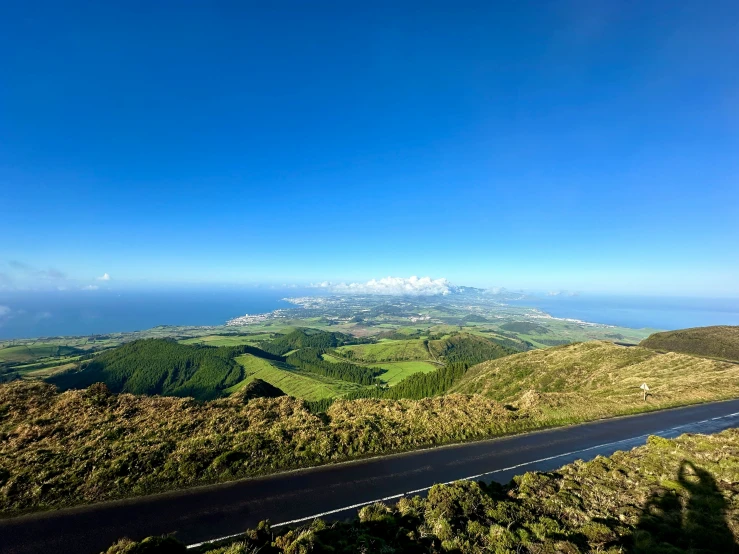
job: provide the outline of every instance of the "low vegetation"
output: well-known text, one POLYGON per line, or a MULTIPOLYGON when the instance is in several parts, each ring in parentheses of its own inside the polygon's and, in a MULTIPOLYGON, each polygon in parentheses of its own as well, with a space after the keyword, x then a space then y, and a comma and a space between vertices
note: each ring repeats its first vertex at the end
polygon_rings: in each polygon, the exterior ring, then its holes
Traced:
POLYGON ((375 344, 370 344, 350 346, 346 346, 336 349, 336 353, 342 357, 351 361, 371 363, 423 360, 427 360, 431 357, 423 339, 409 339, 407 340, 385 340, 375 344))
POLYGON ((392 387, 400 383, 411 376, 418 373, 428 373, 437 370, 440 366, 426 361, 407 361, 403 362, 384 362, 380 364, 373 364, 371 366, 385 370, 377 377, 380 381, 392 387))
POLYGON ((515 353, 521 350, 499 344, 484 337, 464 332, 455 332, 443 337, 423 339, 389 340, 384 340, 374 344, 366 344, 340 347, 335 350, 336 355, 348 360, 360 363, 377 364, 407 361, 430 361, 439 363, 444 362, 465 362, 471 365, 487 360, 495 359, 515 353))
POLYGON ((641 346, 661 351, 677 352, 682 353, 728 360, 739 362, 739 326, 711 326, 656 333, 650 336, 640 343, 641 346))
POLYGON ((532 334, 546 334, 550 331, 546 327, 536 323, 528 322, 510 322, 500 326, 500 329, 514 333, 527 335, 532 334))
POLYGON ((246 354, 235 359, 244 367, 245 377, 240 383, 224 391, 229 394, 235 392, 255 379, 260 379, 279 388, 292 397, 313 401, 338 397, 361 390, 364 386, 300 370, 286 364, 271 361, 246 354))
POLYGON ((505 403, 541 411, 540 418, 571 422, 706 401, 739 397, 739 365, 726 362, 673 353, 662 354, 642 347, 624 347, 608 342, 594 341, 527 352, 480 364, 472 368, 450 388, 452 392, 483 395, 505 403), (645 382, 650 388, 650 394, 644 402, 639 386, 645 382))
POLYGON ((245 401, 237 396, 201 403, 186 398, 137 396, 129 394, 113 394, 101 383, 84 390, 59 391, 51 385, 35 381, 17 381, 0 386, 0 512, 7 514, 112 499, 268 473, 291 468, 322 464, 356 457, 487 437, 524 430, 532 424, 528 417, 481 396, 451 395, 417 401, 368 399, 335 402, 324 415, 310 414, 304 401, 286 396, 245 401))
MULTIPOLYGON (((517 477, 506 487, 469 482, 433 486, 426 498, 403 498, 394 505, 375 504, 363 507, 352 521, 329 523, 317 520, 293 529, 270 529, 267 521, 228 544, 204 546, 194 551, 198 554, 261 554, 326 552, 347 553, 365 552, 400 553, 463 553, 468 554, 569 553, 587 552, 648 554, 729 553, 739 551, 739 430, 729 430, 714 436, 684 435, 673 441, 651 436, 645 446, 586 462, 578 461, 550 473, 531 472, 517 477)), ((124 539, 109 549, 106 554, 169 553, 176 554, 189 552, 172 538, 150 538, 138 544, 124 539)))

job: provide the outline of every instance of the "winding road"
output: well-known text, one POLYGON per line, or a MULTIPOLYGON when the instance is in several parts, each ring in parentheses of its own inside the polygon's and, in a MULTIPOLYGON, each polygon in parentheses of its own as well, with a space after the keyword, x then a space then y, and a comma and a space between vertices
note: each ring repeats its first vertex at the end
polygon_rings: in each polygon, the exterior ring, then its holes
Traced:
POLYGON ((612 419, 490 440, 431 449, 283 473, 266 477, 151 496, 41 513, 0 520, 0 551, 4 554, 26 554, 42 552, 93 554, 103 551, 116 540, 125 536, 136 539, 152 535, 171 534, 191 545, 240 533, 265 518, 277 526, 320 517, 343 518, 352 516, 358 507, 379 500, 393 500, 405 495, 422 494, 434 484, 466 479, 508 482, 514 475, 533 470, 550 470, 579 458, 588 459, 641 445, 649 434, 674 437, 686 432, 713 433, 732 427, 739 427, 739 399, 612 419))

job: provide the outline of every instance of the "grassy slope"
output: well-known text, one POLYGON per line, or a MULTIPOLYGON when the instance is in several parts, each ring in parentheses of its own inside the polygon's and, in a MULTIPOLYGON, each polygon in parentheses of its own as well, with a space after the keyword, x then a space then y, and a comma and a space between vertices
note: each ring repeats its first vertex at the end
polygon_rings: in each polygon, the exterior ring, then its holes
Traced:
POLYGON ((263 333, 259 334, 241 336, 209 335, 185 339, 178 341, 182 344, 200 344, 212 346, 236 346, 244 344, 258 346, 261 341, 270 340, 273 336, 269 334, 263 333))
POLYGON ((492 436, 525 430, 531 421, 482 396, 448 396, 418 401, 364 400, 334 402, 324 418, 310 413, 303 401, 288 397, 241 402, 238 398, 199 403, 187 398, 106 394, 100 387, 58 393, 53 386, 37 381, 20 381, 0 385, 0 511, 3 515, 143 494, 349 459, 356 457, 492 436))
POLYGON ((12 346, 0 348, 0 362, 28 362, 39 359, 58 356, 64 356, 69 354, 76 353, 76 349, 72 347, 62 346, 44 343, 12 346))
POLYGON ((348 352, 352 352, 353 356, 349 360, 370 363, 421 360, 427 360, 431 359, 422 339, 412 339, 410 340, 388 340, 373 344, 345 346, 336 349, 341 355, 346 356, 348 352))
POLYGON ((404 379, 416 373, 428 373, 437 370, 440 366, 424 361, 407 361, 403 362, 386 362, 374 364, 368 364, 372 367, 381 368, 387 371, 377 378, 390 386, 394 386, 404 379))
MULTIPOLYGON (((387 371, 377 378, 392 387, 404 379, 416 373, 426 373, 434 371, 440 367, 426 361, 403 361, 400 362, 365 363, 370 367, 385 369, 387 371)), ((332 363, 338 363, 346 360, 338 358, 329 354, 324 354, 323 359, 332 363)), ((363 363, 361 362, 353 361, 353 363, 363 363)))
POLYGON ((316 400, 344 395, 361 387, 355 384, 291 368, 277 362, 272 362, 247 354, 236 358, 236 361, 242 365, 246 376, 242 381, 226 390, 227 393, 233 393, 255 379, 260 379, 284 391, 287 395, 308 400, 316 400))
POLYGON ((640 343, 641 346, 661 351, 669 351, 728 360, 739 361, 739 326, 712 326, 657 333, 652 335, 640 343))
MULTIPOLYGON (((206 545, 194 551, 198 554, 268 554, 306 552, 448 552, 476 554, 489 553, 558 553, 599 552, 613 554, 628 552, 636 554, 726 553, 739 552, 739 430, 729 430, 713 436, 684 435, 674 440, 650 437, 645 446, 586 462, 578 461, 550 473, 530 472, 517 477, 505 488, 466 481, 432 487, 427 498, 403 498, 393 505, 374 504, 362 508, 354 520, 329 524, 317 520, 292 529, 261 527, 218 547, 206 545)), ((107 554, 135 554, 145 546, 153 547, 158 539, 149 539, 143 545, 124 540, 109 549, 107 554)), ((182 545, 170 544, 170 554, 187 552, 182 545)))
POLYGON ((476 334, 455 332, 454 334, 438 339, 426 341, 422 339, 398 340, 383 340, 374 344, 345 346, 336 349, 339 354, 353 361, 372 364, 387 362, 412 361, 428 361, 440 363, 444 361, 464 361, 479 355, 478 359, 491 359, 510 354, 515 351, 500 346, 476 334))
POLYGON ((596 341, 527 352, 480 364, 470 369, 460 382, 451 388, 453 393, 479 393, 503 402, 539 408, 549 415, 559 414, 566 418, 585 419, 739 396, 739 365, 674 353, 662 354, 642 347, 621 347, 608 342, 596 341), (651 394, 647 402, 643 401, 639 387, 644 381, 649 385, 651 394))

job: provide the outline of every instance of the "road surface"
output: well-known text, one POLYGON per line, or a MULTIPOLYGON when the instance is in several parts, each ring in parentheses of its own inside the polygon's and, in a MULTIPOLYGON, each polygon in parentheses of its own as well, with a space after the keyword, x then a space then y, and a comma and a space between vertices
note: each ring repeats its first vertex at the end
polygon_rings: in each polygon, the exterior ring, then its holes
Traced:
POLYGON ((266 477, 139 498, 42 513, 0 520, 0 550, 5 554, 20 554, 43 552, 86 554, 100 553, 122 536, 139 539, 152 535, 171 534, 190 545, 239 533, 265 519, 279 525, 320 516, 327 518, 350 518, 359 506, 378 500, 391 500, 406 494, 423 494, 431 485, 466 478, 507 483, 514 475, 533 470, 551 470, 579 458, 588 459, 641 445, 650 433, 672 438, 686 432, 713 433, 731 427, 739 427, 739 399, 607 420, 503 438, 438 448, 284 473, 266 477))

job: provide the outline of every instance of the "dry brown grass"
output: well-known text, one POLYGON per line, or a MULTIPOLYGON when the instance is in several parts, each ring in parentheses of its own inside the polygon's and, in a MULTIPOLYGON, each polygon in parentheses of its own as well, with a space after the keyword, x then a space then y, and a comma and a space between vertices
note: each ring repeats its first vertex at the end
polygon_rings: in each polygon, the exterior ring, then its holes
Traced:
POLYGON ((336 461, 354 457, 485 437, 523 430, 530 422, 504 408, 496 401, 480 396, 453 395, 416 401, 371 399, 335 402, 325 418, 309 413, 304 402, 290 397, 256 399, 246 402, 230 399, 199 403, 190 399, 109 394, 101 387, 60 393, 51 385, 27 381, 18 381, 0 386, 0 508, 4 514, 137 495, 336 461))
MULTIPOLYGON (((684 435, 674 440, 650 437, 645 446, 587 462, 577 461, 550 473, 529 472, 515 478, 507 487, 467 482, 433 486, 426 498, 403 498, 394 505, 375 504, 363 507, 353 521, 330 523, 317 520, 295 528, 270 529, 264 523, 228 544, 200 547, 200 554, 292 554, 314 552, 343 552, 505 554, 585 553, 632 554, 727 554, 739 551, 739 430, 733 429, 714 435, 684 435)), ((155 551, 186 554, 187 550, 172 539, 151 538, 139 544, 124 540, 111 548, 107 554, 135 554, 155 551)))
POLYGON ((739 365, 726 362, 675 353, 662 354, 642 347, 625 347, 606 342, 595 341, 528 352, 480 364, 470 369, 463 379, 452 388, 452 392, 480 394, 527 409, 578 420, 708 401, 739 397, 739 365), (639 386, 646 381, 650 389, 650 395, 645 403, 639 386))

